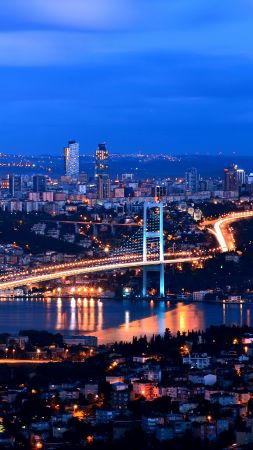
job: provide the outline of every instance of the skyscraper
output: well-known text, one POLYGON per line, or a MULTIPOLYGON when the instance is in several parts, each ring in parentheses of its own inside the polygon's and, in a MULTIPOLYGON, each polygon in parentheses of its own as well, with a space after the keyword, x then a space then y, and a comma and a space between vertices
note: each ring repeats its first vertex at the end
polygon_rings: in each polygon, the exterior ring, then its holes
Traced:
POLYGON ((252 185, 253 183, 253 173, 250 173, 247 177, 247 184, 248 184, 252 185))
POLYGON ((243 187, 241 186, 245 185, 246 181, 246 177, 245 170, 243 169, 237 169, 236 174, 237 181, 238 187, 243 187))
POLYGON ((79 145, 80 144, 75 141, 68 141, 68 146, 64 148, 64 153, 65 171, 65 175, 72 178, 77 178, 79 174, 79 145))
POLYGON ((193 168, 188 169, 185 174, 185 189, 193 193, 198 191, 198 173, 196 168, 192 167, 193 168))
POLYGON ((12 197, 15 197, 16 195, 21 193, 23 188, 22 177, 21 175, 10 175, 9 178, 9 192, 12 197))
POLYGON ((105 144, 99 144, 95 156, 95 175, 97 186, 97 191, 98 199, 106 199, 110 197, 110 187, 109 168, 108 163, 109 157, 109 153, 107 149, 105 144))
POLYGON ((33 192, 45 192, 46 190, 46 180, 45 176, 41 175, 34 175, 33 178, 33 192))
POLYGON ((224 169, 224 191, 237 191, 238 189, 237 167, 237 166, 238 165, 233 165, 229 167, 224 169))
POLYGON ((159 202, 162 197, 166 196, 167 190, 166 185, 162 184, 158 184, 160 185, 153 186, 151 192, 153 197, 158 200, 159 202))

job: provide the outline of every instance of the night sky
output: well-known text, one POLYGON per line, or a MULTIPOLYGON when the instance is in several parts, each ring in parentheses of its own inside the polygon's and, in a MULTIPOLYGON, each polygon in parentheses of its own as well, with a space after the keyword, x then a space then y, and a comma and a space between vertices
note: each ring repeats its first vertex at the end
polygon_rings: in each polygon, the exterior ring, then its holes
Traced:
POLYGON ((0 92, 1 104, 0 115, 1 137, 0 151, 30 154, 60 153, 68 139, 79 140, 82 153, 92 153, 98 142, 106 141, 111 152, 129 152, 196 153, 216 152, 252 154, 253 145, 253 0, 5 0, 1 0, 0 63, 0 92))

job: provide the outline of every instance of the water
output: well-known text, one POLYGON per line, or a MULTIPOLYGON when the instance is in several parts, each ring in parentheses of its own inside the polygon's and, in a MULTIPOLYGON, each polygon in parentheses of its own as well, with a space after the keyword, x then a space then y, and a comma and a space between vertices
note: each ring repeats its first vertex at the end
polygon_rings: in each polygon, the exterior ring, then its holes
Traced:
POLYGON ((158 302, 104 299, 103 300, 91 299, 30 299, 0 300, 0 332, 16 333, 20 330, 31 329, 38 329, 65 334, 79 334, 96 335, 100 343, 105 343, 122 340, 129 341, 135 336, 163 333, 166 327, 174 333, 181 331, 204 329, 212 324, 216 325, 224 323, 228 325, 234 324, 241 325, 246 324, 251 325, 253 316, 253 305, 241 304, 226 304, 182 303, 171 304, 167 302, 158 302))

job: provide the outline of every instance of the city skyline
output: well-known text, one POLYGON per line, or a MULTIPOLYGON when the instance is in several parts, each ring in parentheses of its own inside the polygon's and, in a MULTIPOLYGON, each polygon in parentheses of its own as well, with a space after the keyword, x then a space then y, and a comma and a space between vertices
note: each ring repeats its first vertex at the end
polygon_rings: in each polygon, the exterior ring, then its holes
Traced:
POLYGON ((252 42, 253 0, 222 0, 91 0, 2 0, 0 12, 0 98, 1 102, 0 187, 0 368, 1 386, 0 447, 8 449, 40 450, 112 450, 166 450, 198 450, 253 449, 253 155, 251 147, 253 140, 252 42))
POLYGON ((11 5, 4 1, 1 12, 2 30, 0 35, 2 100, 1 122, 2 126, 1 152, 36 154, 45 153, 58 154, 64 142, 72 136, 79 142, 83 153, 92 153, 96 142, 107 141, 111 153, 129 152, 196 153, 217 152, 251 154, 252 129, 252 91, 251 84, 252 62, 250 57, 252 50, 251 30, 253 19, 253 8, 250 2, 242 4, 238 0, 218 2, 214 1, 207 6, 198 0, 190 2, 180 1, 151 0, 147 9, 144 1, 134 2, 130 0, 104 0, 90 4, 77 0, 70 2, 56 0, 53 5, 48 0, 31 3, 26 0, 14 0, 11 5))

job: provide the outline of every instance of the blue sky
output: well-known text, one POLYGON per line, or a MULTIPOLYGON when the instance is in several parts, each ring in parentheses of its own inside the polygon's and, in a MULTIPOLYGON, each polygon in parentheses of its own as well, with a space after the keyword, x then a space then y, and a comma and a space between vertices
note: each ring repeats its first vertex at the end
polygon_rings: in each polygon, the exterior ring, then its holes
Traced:
POLYGON ((20 153, 59 153, 68 139, 79 139, 83 153, 92 153, 99 141, 107 141, 110 151, 132 153, 137 151, 179 153, 233 152, 252 154, 253 141, 253 0, 19 0, 1 0, 0 58, 1 140, 0 151, 20 153))

